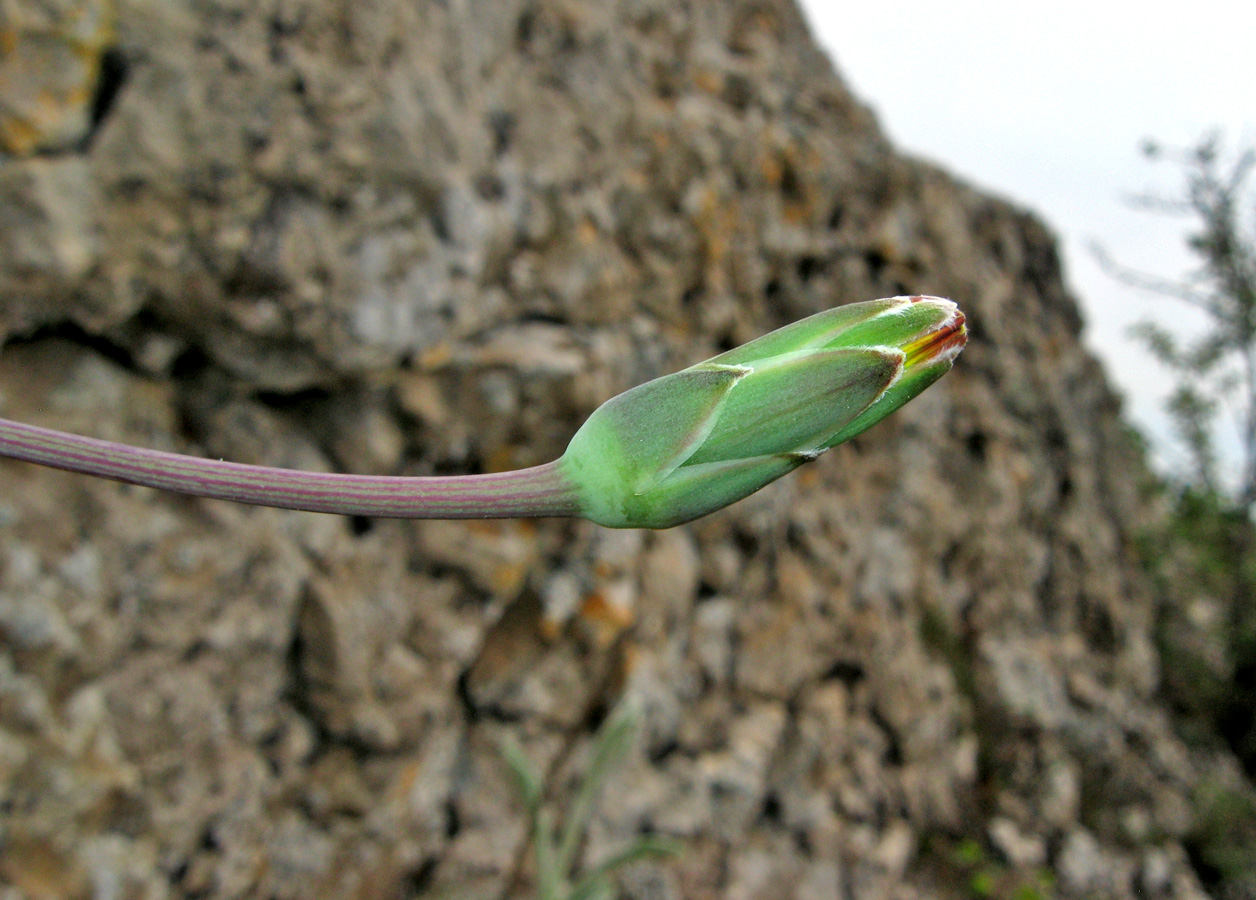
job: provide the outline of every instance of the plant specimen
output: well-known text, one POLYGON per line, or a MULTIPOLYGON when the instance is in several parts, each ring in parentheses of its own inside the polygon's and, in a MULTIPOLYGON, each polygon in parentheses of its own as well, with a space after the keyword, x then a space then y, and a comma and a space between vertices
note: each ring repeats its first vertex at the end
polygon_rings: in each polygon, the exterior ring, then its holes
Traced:
POLYGON ((518 744, 510 740, 502 741, 502 755, 514 778, 529 819, 529 836, 535 864, 536 893, 538 900, 608 900, 614 893, 610 876, 619 868, 638 860, 671 856, 679 853, 679 845, 665 838, 649 835, 638 837, 618 852, 586 871, 574 872, 578 848, 598 796, 609 774, 622 760, 638 730, 639 714, 625 707, 609 715, 594 738, 588 768, 561 822, 557 822, 545 802, 544 787, 518 744))
POLYGON ((405 477, 304 472, 205 459, 129 446, 0 419, 0 456, 181 493, 275 507, 349 515, 421 518, 475 518, 580 516, 609 527, 667 528, 698 518, 743 498, 880 421, 946 373, 967 341, 965 318, 952 301, 915 295, 851 304, 816 314, 679 372, 653 379, 606 401, 577 431, 563 455, 552 463, 509 472, 455 476, 405 477))

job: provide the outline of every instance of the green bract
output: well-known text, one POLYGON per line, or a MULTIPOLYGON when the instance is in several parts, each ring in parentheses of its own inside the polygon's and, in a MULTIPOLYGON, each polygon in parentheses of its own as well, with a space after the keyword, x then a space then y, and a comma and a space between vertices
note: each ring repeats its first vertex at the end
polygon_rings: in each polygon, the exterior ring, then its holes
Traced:
POLYGON ((839 307, 804 319, 690 368, 648 382, 615 397, 599 407, 576 434, 557 465, 577 488, 581 515, 605 526, 663 528, 686 522, 739 500, 884 418, 946 373, 967 339, 963 315, 952 301, 929 297, 898 297, 839 307))

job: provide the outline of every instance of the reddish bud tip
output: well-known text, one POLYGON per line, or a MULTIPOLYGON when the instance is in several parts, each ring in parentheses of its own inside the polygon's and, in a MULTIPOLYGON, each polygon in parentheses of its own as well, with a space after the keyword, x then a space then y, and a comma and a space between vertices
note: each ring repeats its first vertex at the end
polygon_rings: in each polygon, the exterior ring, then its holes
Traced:
MULTIPOLYGON (((916 340, 904 348, 906 355, 905 365, 909 367, 915 365, 931 363, 947 359, 953 359, 963 349, 967 340, 966 319, 962 311, 956 310, 954 316, 941 324, 934 330, 916 340)), ((915 301, 927 298, 911 298, 915 301)))

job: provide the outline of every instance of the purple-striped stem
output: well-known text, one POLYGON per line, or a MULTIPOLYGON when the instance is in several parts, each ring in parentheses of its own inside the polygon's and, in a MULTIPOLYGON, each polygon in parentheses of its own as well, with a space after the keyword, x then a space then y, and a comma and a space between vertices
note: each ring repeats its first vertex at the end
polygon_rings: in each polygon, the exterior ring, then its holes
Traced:
POLYGON ((509 472, 476 475, 425 477, 370 476, 298 471, 199 458, 136 447, 0 419, 0 455, 75 472, 191 495, 280 508, 348 515, 405 518, 494 518, 568 516, 580 515, 575 489, 556 462, 509 472))

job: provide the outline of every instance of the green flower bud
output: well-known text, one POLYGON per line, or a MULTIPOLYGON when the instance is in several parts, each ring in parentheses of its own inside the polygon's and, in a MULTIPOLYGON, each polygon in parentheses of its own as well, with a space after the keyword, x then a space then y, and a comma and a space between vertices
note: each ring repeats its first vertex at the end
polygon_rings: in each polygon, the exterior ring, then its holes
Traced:
POLYGON ((952 301, 929 297, 898 297, 839 307, 804 319, 687 369, 648 382, 615 397, 598 408, 575 435, 557 466, 576 487, 581 515, 605 526, 662 528, 680 524, 733 503, 868 428, 907 402, 948 371, 966 341, 965 318, 952 301))

